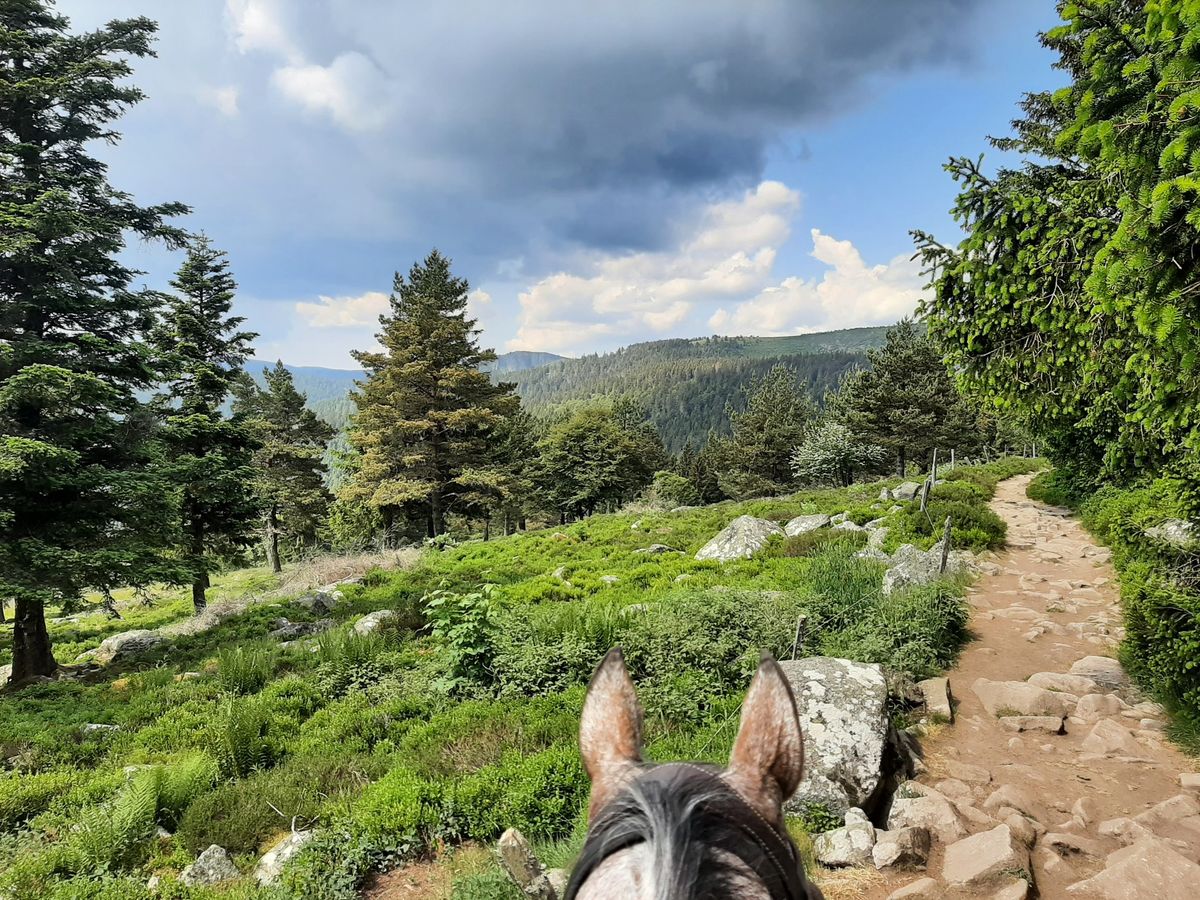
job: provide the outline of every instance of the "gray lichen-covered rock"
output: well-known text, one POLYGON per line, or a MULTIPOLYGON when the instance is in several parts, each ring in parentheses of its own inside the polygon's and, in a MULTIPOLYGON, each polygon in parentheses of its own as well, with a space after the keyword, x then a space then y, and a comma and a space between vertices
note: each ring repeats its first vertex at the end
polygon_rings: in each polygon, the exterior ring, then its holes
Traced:
POLYGON ((279 618, 272 623, 273 627, 268 636, 280 641, 293 641, 316 634, 333 626, 332 620, 324 619, 313 622, 301 623, 294 623, 285 618, 279 618))
POLYGON ((336 598, 331 594, 321 590, 293 599, 292 604, 319 615, 332 612, 336 603, 336 598))
POLYGON ((667 553, 676 553, 681 551, 677 549, 661 543, 655 543, 648 547, 636 549, 632 552, 635 554, 650 555, 655 555, 667 553))
POLYGON ((931 583, 941 577, 955 577, 968 574, 973 570, 974 556, 966 551, 951 551, 947 559, 946 573, 941 572, 942 549, 939 543, 927 551, 922 551, 907 543, 896 550, 892 557, 892 566, 884 573, 883 592, 887 596, 899 590, 931 583))
POLYGON ((534 900, 557 900, 558 894, 554 884, 533 851, 527 840, 519 830, 510 827, 501 836, 497 844, 497 853, 502 868, 523 895, 534 900))
POLYGON ((787 808, 802 813, 812 807, 822 807, 831 815, 842 816, 852 807, 870 807, 883 780, 883 761, 889 733, 889 722, 886 711, 888 693, 886 680, 879 666, 830 657, 812 657, 780 663, 795 693, 805 742, 805 776, 787 808))
POLYGON ((910 869, 923 870, 927 863, 931 848, 931 834, 927 828, 918 826, 902 828, 891 831, 876 831, 876 841, 872 851, 872 859, 877 869, 910 869))
POLYGON ((394 610, 384 609, 369 613, 357 621, 354 626, 354 632, 361 636, 365 636, 376 632, 384 623, 397 618, 397 614, 394 610))
POLYGON ((798 516, 788 521, 784 527, 785 533, 789 536, 795 536, 829 526, 831 517, 827 514, 815 514, 798 516))
POLYGON ((261 858, 254 871, 254 876, 261 886, 270 886, 278 881, 286 864, 293 858, 312 840, 313 833, 310 829, 292 833, 278 843, 261 858))
POLYGON ((872 861, 872 853, 876 840, 876 831, 861 809, 853 808, 846 812, 843 827, 819 834, 813 840, 813 848, 817 859, 824 865, 831 867, 844 867, 864 865, 872 861))
POLYGON ((892 499, 903 501, 910 501, 914 499, 922 488, 921 484, 910 481, 906 481, 891 491, 892 499))
POLYGON ((96 650, 82 655, 102 664, 107 664, 115 660, 148 652, 159 647, 165 642, 165 638, 158 632, 153 630, 137 629, 113 635, 103 641, 96 650))
POLYGON ((785 534, 784 529, 774 522, 746 515, 742 515, 734 520, 700 549, 696 554, 695 560, 714 560, 721 562, 750 557, 764 547, 772 536, 785 534))
POLYGON ((236 878, 240 875, 228 851, 218 845, 212 844, 193 863, 185 868, 181 874, 180 879, 186 886, 198 886, 211 885, 236 878))
POLYGON ((1194 523, 1180 519, 1168 519, 1162 523, 1145 529, 1145 535, 1173 547, 1181 549, 1194 549, 1200 545, 1200 534, 1198 534, 1194 523))

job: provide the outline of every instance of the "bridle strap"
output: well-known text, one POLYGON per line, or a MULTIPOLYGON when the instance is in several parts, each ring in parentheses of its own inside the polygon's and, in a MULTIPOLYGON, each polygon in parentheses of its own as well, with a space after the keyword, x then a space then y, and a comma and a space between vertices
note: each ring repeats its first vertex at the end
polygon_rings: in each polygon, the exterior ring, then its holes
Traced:
POLYGON ((572 876, 563 900, 574 900, 587 878, 610 856, 647 840, 646 830, 639 822, 630 822, 630 796, 633 788, 643 793, 656 788, 663 793, 698 794, 704 798, 694 808, 692 826, 700 836, 719 823, 727 827, 718 829, 722 840, 707 842, 710 849, 732 854, 758 875, 773 900, 808 900, 821 896, 805 880, 795 845, 787 834, 769 823, 715 772, 689 763, 672 763, 646 769, 600 812, 590 830, 579 862, 572 876))

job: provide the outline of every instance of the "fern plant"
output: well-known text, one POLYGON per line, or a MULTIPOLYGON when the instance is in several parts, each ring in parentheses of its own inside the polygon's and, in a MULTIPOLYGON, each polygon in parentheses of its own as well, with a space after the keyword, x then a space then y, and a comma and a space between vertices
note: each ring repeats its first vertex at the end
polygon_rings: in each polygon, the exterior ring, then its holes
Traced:
POLYGON ((83 808, 79 815, 77 823, 68 840, 72 870, 78 872, 103 872, 115 870, 133 864, 154 832, 158 802, 158 780, 154 773, 145 773, 130 782, 111 802, 83 808))
POLYGON ((269 767, 273 761, 273 749, 268 739, 270 720, 269 710, 260 701, 243 698, 229 698, 222 705, 212 729, 211 737, 212 750, 216 758, 219 775, 225 779, 241 778, 256 770, 269 767))
POLYGON ((267 683, 274 671, 276 655, 272 649, 260 646, 223 648, 218 655, 218 679, 223 689, 231 693, 242 695, 256 693, 267 683))

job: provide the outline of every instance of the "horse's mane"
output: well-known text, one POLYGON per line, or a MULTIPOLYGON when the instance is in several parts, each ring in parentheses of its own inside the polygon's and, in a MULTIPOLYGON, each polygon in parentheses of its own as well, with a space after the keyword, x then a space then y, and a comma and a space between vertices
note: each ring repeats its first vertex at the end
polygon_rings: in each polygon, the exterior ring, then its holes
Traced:
POLYGON ((774 831, 717 777, 716 770, 689 764, 671 764, 648 767, 604 807, 589 831, 588 838, 563 900, 574 900, 586 880, 607 858, 624 849, 643 844, 652 862, 650 870, 656 900, 724 900, 745 889, 747 876, 752 873, 763 880, 765 889, 775 896, 788 896, 771 888, 799 890, 793 896, 806 897, 803 882, 785 885, 792 870, 801 879, 791 839, 774 831), (779 859, 781 849, 791 853, 791 859, 779 859), (775 838, 763 839, 769 829, 775 838))

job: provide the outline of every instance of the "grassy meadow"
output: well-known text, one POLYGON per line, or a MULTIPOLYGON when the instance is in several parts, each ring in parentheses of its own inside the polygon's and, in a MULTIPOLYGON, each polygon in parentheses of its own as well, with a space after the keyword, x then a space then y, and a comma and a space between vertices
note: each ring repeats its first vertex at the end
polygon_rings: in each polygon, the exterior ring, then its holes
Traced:
MULTIPOLYGON (((698 508, 595 516, 564 527, 423 552, 404 568, 370 571, 360 584, 346 586, 330 631, 283 646, 266 635, 278 617, 304 623, 318 616, 290 603, 289 590, 260 569, 229 573, 218 584, 217 596, 262 598, 208 632, 184 635, 154 654, 110 666, 92 680, 47 682, 0 698, 0 747, 8 763, 0 775, 0 897, 97 898, 355 897, 369 873, 421 858, 448 867, 443 892, 458 898, 515 898, 485 852, 452 854, 452 848, 488 845, 509 825, 523 829, 551 864, 567 864, 578 845, 587 786, 575 744, 584 686, 596 662, 612 645, 622 645, 646 708, 650 757, 724 761, 734 736, 741 698, 762 649, 790 658, 798 615, 808 616, 800 655, 827 654, 874 662, 923 677, 948 667, 966 636, 966 610, 957 584, 944 583, 886 597, 880 593, 883 565, 854 557, 866 534, 829 529, 773 542, 754 559, 722 564, 694 561, 695 551, 737 515, 749 514, 782 522, 799 514, 848 511, 859 524, 886 515, 887 550, 906 542, 931 546, 947 513, 954 516, 956 546, 982 550, 1003 544, 1004 524, 985 507, 997 480, 1035 467, 1033 461, 1011 458, 985 466, 957 469, 934 491, 928 517, 909 504, 890 514, 876 502, 882 483, 698 508), (260 888, 250 874, 259 855, 292 829, 316 828, 316 837, 272 888, 260 888), (212 843, 230 850, 245 877, 210 888, 190 888, 177 880, 182 869, 212 843), (386 608, 396 615, 365 638, 351 628, 361 615, 386 608), (639 554, 654 543, 673 551, 639 554)), ((50 623, 57 654, 65 662, 116 631, 163 625, 188 615, 185 595, 170 593, 150 606, 121 597, 122 622, 96 615, 50 623)))

